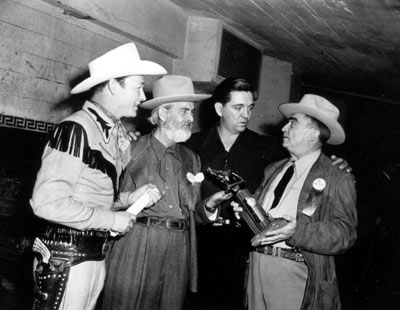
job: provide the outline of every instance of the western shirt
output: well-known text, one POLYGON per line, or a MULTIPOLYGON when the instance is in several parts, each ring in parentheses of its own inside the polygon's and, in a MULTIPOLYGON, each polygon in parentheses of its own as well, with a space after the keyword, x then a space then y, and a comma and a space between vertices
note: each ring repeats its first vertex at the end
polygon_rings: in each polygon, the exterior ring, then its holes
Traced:
POLYGON ((118 179, 123 167, 118 146, 118 132, 121 128, 118 123, 109 117, 104 111, 94 104, 87 101, 81 110, 64 119, 57 127, 50 138, 43 153, 41 167, 38 173, 31 201, 32 209, 36 215, 49 221, 61 224, 78 229, 100 229, 107 230, 111 229, 114 221, 114 213, 112 209, 116 201, 120 204, 127 204, 128 193, 121 193, 118 200, 118 179))
POLYGON ((146 155, 149 161, 148 169, 149 181, 154 183, 158 187, 159 191, 163 193, 163 197, 150 208, 142 210, 139 216, 147 216, 164 218, 181 219, 189 217, 187 211, 181 208, 179 198, 179 189, 176 175, 179 173, 181 163, 181 159, 177 150, 177 144, 167 147, 166 147, 153 135, 150 136, 150 148, 146 155))

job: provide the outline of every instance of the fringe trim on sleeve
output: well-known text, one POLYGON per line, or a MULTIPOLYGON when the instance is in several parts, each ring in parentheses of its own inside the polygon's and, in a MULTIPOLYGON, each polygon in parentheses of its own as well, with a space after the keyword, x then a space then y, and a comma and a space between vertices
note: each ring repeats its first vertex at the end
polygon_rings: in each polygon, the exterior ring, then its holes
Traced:
POLYGON ((53 135, 50 139, 49 143, 49 147, 58 151, 67 153, 77 158, 81 158, 82 162, 90 167, 90 168, 98 170, 110 177, 112 181, 114 192, 114 201, 117 201, 117 174, 115 166, 104 158, 103 154, 98 150, 94 150, 90 148, 86 131, 83 126, 75 122, 70 121, 66 121, 59 124, 55 130, 53 135))

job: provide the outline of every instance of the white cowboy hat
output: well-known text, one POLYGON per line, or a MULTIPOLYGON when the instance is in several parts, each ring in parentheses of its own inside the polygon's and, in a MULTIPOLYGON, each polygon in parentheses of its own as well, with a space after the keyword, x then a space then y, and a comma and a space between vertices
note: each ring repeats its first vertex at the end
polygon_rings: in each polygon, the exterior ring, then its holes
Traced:
POLYGON ((128 43, 114 49, 95 59, 88 64, 90 75, 91 76, 77 85, 71 90, 71 94, 75 94, 87 91, 94 86, 111 79, 116 78, 133 75, 163 75, 168 73, 162 66, 154 62, 141 60, 137 49, 134 43, 128 43))
POLYGON ((302 97, 299 103, 292 103, 282 104, 278 107, 281 113, 287 118, 296 113, 305 114, 314 118, 322 122, 330 131, 330 137, 327 141, 328 144, 336 145, 341 144, 345 141, 345 134, 344 130, 338 121, 340 110, 330 102, 324 98, 316 95, 311 94, 307 94, 302 97))
POLYGON ((189 77, 177 75, 167 75, 160 78, 153 83, 152 88, 153 99, 143 102, 139 107, 146 109, 153 109, 158 106, 166 103, 179 102, 194 102, 204 100, 211 97, 211 94, 195 94, 192 80, 189 77))

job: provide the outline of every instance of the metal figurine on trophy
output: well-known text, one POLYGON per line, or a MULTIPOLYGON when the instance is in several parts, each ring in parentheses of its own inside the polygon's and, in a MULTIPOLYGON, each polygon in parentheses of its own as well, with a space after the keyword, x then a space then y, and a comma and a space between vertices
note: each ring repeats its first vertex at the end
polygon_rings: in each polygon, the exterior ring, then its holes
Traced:
POLYGON ((260 245, 260 240, 264 237, 266 232, 277 229, 284 226, 288 223, 284 218, 274 218, 263 209, 260 205, 253 197, 247 188, 245 180, 235 172, 230 170, 221 171, 210 168, 207 168, 207 172, 220 184, 227 193, 229 192, 233 194, 235 201, 239 203, 243 210, 241 214, 242 217, 251 230, 255 235, 252 240, 252 246, 256 247, 260 245))

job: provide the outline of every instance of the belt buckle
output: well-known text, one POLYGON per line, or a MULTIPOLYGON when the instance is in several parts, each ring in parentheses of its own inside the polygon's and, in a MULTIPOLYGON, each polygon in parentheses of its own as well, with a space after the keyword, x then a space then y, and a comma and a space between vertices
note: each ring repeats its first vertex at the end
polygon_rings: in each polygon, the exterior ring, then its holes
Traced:
POLYGON ((300 252, 298 248, 294 247, 293 250, 295 253, 295 261, 298 262, 303 262, 305 261, 304 257, 301 252, 300 252))
POLYGON ((302 254, 298 252, 295 252, 295 261, 298 262, 304 262, 304 258, 302 254))
POLYGON ((103 255, 107 253, 110 249, 110 245, 108 241, 105 241, 103 245, 102 246, 102 250, 101 252, 103 255))
POLYGON ((165 223, 165 225, 167 229, 171 229, 172 227, 171 220, 167 219, 165 223))
POLYGON ((280 257, 281 255, 281 248, 272 246, 272 253, 271 255, 276 257, 280 257))

